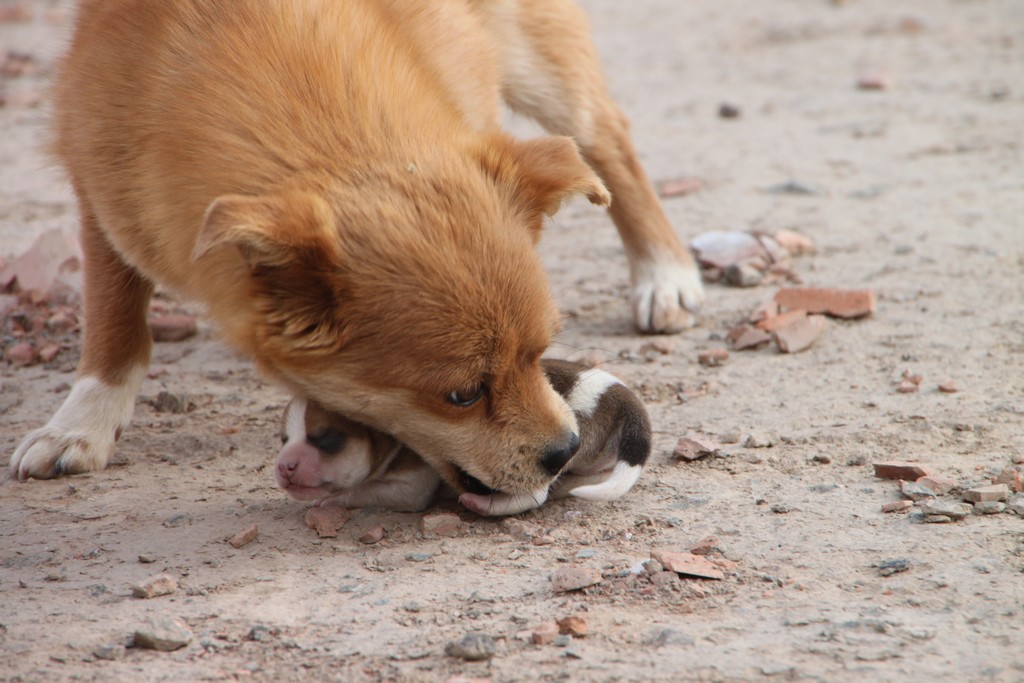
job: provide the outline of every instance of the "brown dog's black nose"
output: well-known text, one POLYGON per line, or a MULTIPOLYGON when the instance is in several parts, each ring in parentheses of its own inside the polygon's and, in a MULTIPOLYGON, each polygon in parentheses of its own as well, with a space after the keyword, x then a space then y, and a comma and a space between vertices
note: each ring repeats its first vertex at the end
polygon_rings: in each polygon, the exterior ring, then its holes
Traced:
POLYGON ((541 461, 541 465, 552 475, 558 474, 565 466, 573 456, 577 450, 580 443, 578 435, 571 431, 562 442, 550 445, 541 461))

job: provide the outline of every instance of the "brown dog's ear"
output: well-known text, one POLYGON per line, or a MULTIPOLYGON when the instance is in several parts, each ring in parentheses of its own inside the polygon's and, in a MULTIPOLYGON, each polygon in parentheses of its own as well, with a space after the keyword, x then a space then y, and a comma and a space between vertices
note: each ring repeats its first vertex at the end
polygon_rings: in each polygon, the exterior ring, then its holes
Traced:
MULTIPOLYGON (((331 218, 328 206, 320 197, 310 193, 296 190, 268 196, 224 195, 214 200, 206 210, 202 226, 193 249, 192 260, 197 261, 215 248, 230 244, 237 248, 251 269, 260 266, 283 266, 294 260, 297 252, 310 247, 317 247, 335 251, 339 248, 336 239, 329 239, 331 218)), ((341 256, 335 252, 329 256, 341 256)))
POLYGON ((484 157, 484 167, 500 185, 508 186, 512 194, 512 201, 530 220, 535 233, 535 239, 539 238, 542 218, 556 213, 564 200, 575 194, 583 194, 595 205, 608 206, 611 201, 611 195, 593 170, 582 158, 574 141, 567 137, 548 137, 519 142, 503 136, 492 141, 497 143, 484 157))

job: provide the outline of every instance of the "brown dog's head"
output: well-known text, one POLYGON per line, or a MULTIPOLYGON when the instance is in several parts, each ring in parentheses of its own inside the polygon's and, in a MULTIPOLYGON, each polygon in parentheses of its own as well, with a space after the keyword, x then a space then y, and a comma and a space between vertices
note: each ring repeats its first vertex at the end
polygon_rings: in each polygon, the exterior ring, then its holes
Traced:
POLYGON ((264 369, 324 406, 396 436, 425 458, 457 489, 525 493, 543 490, 579 445, 573 412, 549 384, 539 363, 560 323, 535 246, 543 222, 571 193, 585 193, 594 203, 607 204, 610 196, 567 137, 518 142, 496 133, 450 144, 460 153, 402 156, 302 179, 295 188, 260 197, 223 196, 210 206, 194 252, 196 260, 216 249, 225 268, 233 261, 250 294, 226 332, 251 352, 264 369))

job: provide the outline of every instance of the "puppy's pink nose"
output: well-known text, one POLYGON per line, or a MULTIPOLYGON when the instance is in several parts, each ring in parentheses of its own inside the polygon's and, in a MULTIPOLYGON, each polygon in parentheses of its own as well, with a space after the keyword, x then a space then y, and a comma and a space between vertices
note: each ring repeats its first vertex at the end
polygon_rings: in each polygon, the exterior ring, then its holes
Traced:
POLYGON ((286 478, 289 478, 294 473, 298 466, 298 462, 293 460, 283 460, 278 463, 278 470, 280 474, 286 478))

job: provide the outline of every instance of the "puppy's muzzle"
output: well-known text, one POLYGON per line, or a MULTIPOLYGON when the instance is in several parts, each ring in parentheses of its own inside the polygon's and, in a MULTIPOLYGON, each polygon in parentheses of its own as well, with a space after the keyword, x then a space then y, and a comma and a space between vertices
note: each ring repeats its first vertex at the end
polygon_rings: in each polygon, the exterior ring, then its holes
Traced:
POLYGON ((541 461, 542 467, 553 476, 557 475, 568 463, 575 454, 580 444, 579 436, 575 432, 569 431, 560 440, 549 445, 541 461))

